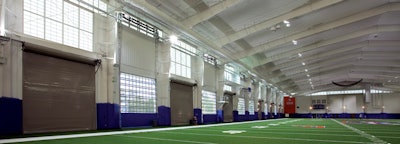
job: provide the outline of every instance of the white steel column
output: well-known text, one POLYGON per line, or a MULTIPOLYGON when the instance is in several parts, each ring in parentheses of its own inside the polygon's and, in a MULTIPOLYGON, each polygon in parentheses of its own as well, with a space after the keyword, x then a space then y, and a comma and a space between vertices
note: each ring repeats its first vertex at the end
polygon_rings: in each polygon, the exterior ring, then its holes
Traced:
POLYGON ((194 88, 193 95, 194 99, 193 100, 193 106, 195 109, 197 108, 201 109, 202 107, 202 94, 203 86, 204 68, 204 62, 202 58, 200 57, 193 57, 193 62, 191 63, 195 66, 191 68, 193 69, 193 73, 192 71, 192 77, 197 83, 197 84, 194 88))
POLYGON ((156 85, 157 91, 157 106, 161 106, 170 107, 170 83, 169 79, 170 59, 170 51, 171 43, 167 42, 162 42, 158 44, 157 51, 158 58, 157 63, 157 77, 156 75, 157 81, 157 87, 156 85))

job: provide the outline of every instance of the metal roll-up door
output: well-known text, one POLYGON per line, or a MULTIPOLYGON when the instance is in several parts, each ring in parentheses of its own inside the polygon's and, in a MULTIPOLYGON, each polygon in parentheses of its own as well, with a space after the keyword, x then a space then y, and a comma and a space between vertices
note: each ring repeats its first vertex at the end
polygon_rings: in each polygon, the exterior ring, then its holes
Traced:
POLYGON ((224 99, 226 102, 223 106, 223 112, 224 118, 224 122, 232 122, 233 120, 233 94, 229 93, 224 93, 224 99))
POLYGON ((194 115, 193 106, 193 86, 191 85, 183 84, 181 83, 171 82, 170 87, 171 89, 170 94, 171 114, 171 125, 188 125, 190 124, 190 120, 192 119, 194 115))
POLYGON ((96 127, 96 120, 95 89, 95 66, 88 64, 78 62, 36 53, 28 52, 23 52, 23 129, 24 133, 53 132, 64 131, 87 130, 94 130, 96 127))

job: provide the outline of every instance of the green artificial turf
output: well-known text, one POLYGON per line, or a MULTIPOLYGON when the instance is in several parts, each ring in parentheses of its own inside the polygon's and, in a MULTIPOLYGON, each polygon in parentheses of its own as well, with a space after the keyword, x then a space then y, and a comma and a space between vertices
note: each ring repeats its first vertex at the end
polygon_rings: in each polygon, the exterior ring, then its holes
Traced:
POLYGON ((199 127, 187 129, 174 130, 116 135, 75 138, 52 140, 25 142, 31 144, 102 144, 119 143, 123 144, 127 143, 144 144, 174 144, 185 143, 210 144, 214 143, 225 144, 259 144, 263 143, 276 144, 286 144, 290 143, 303 144, 357 143, 374 143, 374 140, 381 140, 391 144, 400 143, 400 125, 396 125, 400 120, 344 119, 330 120, 332 119, 280 119, 276 120, 254 121, 250 123, 246 123, 230 125, 206 127, 199 127), (243 133, 230 134, 223 131, 240 131, 243 133), (388 122, 379 124, 373 122, 388 122), (351 126, 349 128, 343 125, 351 126), (369 137, 372 136, 373 140, 369 137), (345 125, 338 124, 342 123, 345 125))

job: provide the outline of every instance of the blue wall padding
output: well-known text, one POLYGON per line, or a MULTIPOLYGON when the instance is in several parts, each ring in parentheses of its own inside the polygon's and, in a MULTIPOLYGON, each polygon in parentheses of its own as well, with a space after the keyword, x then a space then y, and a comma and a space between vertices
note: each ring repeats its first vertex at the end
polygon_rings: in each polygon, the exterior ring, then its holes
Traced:
POLYGON ((220 123, 224 122, 224 115, 223 117, 224 113, 223 115, 223 110, 217 110, 217 122, 220 123))
POLYGON ((0 135, 20 134, 22 134, 22 100, 14 98, 2 97, 0 97, 0 135))
POLYGON ((197 124, 202 124, 202 120, 201 122, 202 118, 202 110, 198 108, 195 108, 194 111, 194 116, 196 116, 197 120, 197 124))
POLYGON ((216 123, 220 122, 218 120, 217 114, 204 114, 203 117, 203 123, 205 124, 216 123))
POLYGON ((169 107, 163 106, 159 106, 158 109, 158 125, 161 126, 170 126, 171 124, 171 111, 169 107))
POLYGON ((120 125, 120 107, 118 104, 104 103, 98 103, 97 106, 97 129, 116 129, 121 128, 120 125))
POLYGON ((240 120, 239 115, 237 110, 233 110, 233 121, 235 122, 239 122, 240 120))
POLYGON ((156 126, 154 122, 156 122, 157 118, 157 114, 155 113, 122 113, 121 116, 121 126, 124 127, 135 127, 152 126, 156 126))
POLYGON ((266 113, 264 112, 262 112, 261 117, 262 115, 262 120, 265 120, 266 118, 266 113))
POLYGON ((255 112, 253 116, 252 114, 252 120, 258 120, 258 112, 255 112))
POLYGON ((249 111, 245 111, 245 115, 244 119, 241 120, 243 121, 247 121, 251 120, 251 117, 249 111))

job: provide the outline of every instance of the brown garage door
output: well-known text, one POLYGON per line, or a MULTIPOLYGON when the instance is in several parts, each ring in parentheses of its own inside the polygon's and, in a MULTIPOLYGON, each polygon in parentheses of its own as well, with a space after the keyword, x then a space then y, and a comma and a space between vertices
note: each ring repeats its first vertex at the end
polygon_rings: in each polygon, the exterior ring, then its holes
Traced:
POLYGON ((171 83, 170 99, 171 109, 171 125, 188 125, 190 124, 190 120, 192 119, 194 115, 193 108, 193 86, 178 83, 172 82, 171 83))
POLYGON ((228 102, 224 104, 223 107, 224 122, 232 122, 233 120, 233 96, 231 95, 232 94, 224 93, 224 97, 225 101, 226 101, 228 102))
POLYGON ((96 128, 95 93, 95 77, 94 66, 77 62, 40 54, 28 52, 23 52, 23 127, 24 133, 52 132, 61 131, 88 130, 92 130, 96 128))

